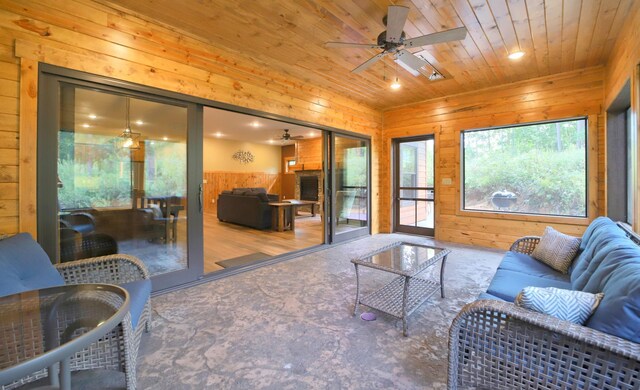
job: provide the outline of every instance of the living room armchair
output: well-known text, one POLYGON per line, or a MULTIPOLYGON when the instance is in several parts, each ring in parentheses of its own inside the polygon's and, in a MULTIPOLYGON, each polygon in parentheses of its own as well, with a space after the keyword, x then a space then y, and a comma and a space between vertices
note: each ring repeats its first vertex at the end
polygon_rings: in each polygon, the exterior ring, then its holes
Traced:
MULTIPOLYGON (((71 371, 99 368, 124 371, 127 389, 136 389, 136 361, 142 332, 151 330, 151 310, 150 301, 151 283, 149 273, 143 263, 138 259, 132 256, 121 254, 105 256, 53 265, 44 251, 28 234, 22 233, 11 237, 0 240, 0 296, 15 294, 20 292, 69 284, 96 283, 116 284, 126 289, 130 297, 130 315, 126 316, 124 321, 97 342, 71 358, 71 371)), ((28 383, 44 375, 44 370, 22 379, 20 383, 28 383)))

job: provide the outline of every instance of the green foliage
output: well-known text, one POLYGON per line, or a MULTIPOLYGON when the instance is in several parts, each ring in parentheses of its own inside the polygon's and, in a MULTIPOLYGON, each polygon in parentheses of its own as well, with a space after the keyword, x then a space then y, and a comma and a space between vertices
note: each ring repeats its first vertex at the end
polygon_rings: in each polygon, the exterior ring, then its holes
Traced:
POLYGON ((489 199, 495 191, 511 191, 519 198, 509 211, 528 213, 580 216, 586 215, 586 120, 572 120, 560 122, 530 125, 464 133, 465 193, 465 207, 471 209, 493 210, 494 208, 489 199))
POLYGON ((186 196, 186 144, 169 142, 154 141, 154 144, 149 143, 146 148, 145 181, 145 188, 146 196, 151 197, 174 196, 186 196))

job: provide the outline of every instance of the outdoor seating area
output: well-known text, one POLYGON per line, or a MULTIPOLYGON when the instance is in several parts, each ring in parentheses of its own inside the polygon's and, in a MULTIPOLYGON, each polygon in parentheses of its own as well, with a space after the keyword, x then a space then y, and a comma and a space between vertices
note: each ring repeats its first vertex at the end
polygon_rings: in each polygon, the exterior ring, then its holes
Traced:
POLYGON ((0 5, 0 390, 364 389, 435 390, 640 390, 640 0, 322 0, 318 1, 140 0, 1 0, 0 5))

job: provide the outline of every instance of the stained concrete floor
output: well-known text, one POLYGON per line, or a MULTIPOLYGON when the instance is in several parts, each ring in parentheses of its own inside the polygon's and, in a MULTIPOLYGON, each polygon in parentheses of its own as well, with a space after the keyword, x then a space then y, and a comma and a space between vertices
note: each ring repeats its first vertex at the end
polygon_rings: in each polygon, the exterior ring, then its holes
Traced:
MULTIPOLYGON (((457 311, 487 288, 504 252, 443 242, 414 236, 381 234, 337 246, 284 262, 153 298, 154 321, 152 333, 143 337, 138 363, 138 389, 387 389, 440 389, 446 387, 448 328, 457 311), (445 269, 445 298, 435 295, 409 317, 409 337, 402 337, 402 321, 377 312, 377 321, 366 322, 352 315, 355 293, 355 274, 351 258, 400 240, 441 246, 451 249, 445 269)), ((362 293, 373 291, 391 279, 388 273, 361 268, 362 293)), ((369 310, 362 306, 360 312, 369 310)))

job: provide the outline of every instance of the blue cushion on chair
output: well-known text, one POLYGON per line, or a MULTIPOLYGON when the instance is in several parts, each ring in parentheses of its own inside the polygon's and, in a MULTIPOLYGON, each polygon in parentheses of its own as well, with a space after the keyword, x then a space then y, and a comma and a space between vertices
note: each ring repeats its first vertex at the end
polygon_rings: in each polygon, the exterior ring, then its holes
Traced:
POLYGON ((516 271, 502 269, 498 269, 487 291, 490 294, 510 302, 514 302, 515 298, 523 288, 528 286, 539 287, 554 287, 566 289, 571 289, 571 284, 567 279, 566 281, 531 275, 516 271))
POLYGON ((37 242, 27 233, 22 233, 5 239, 0 240, 0 296, 4 296, 32 290, 64 285, 64 280, 52 264, 47 255, 37 242))
POLYGON ((141 314, 143 311, 144 307, 150 296, 152 285, 150 279, 143 279, 121 284, 120 286, 127 290, 129 294, 130 304, 130 311, 133 330, 135 330, 140 318, 141 314))
POLYGON ((554 279, 562 281, 568 281, 569 279, 568 275, 562 273, 541 262, 526 254, 508 251, 505 255, 501 263, 498 268, 512 271, 516 271, 534 276, 554 279))

